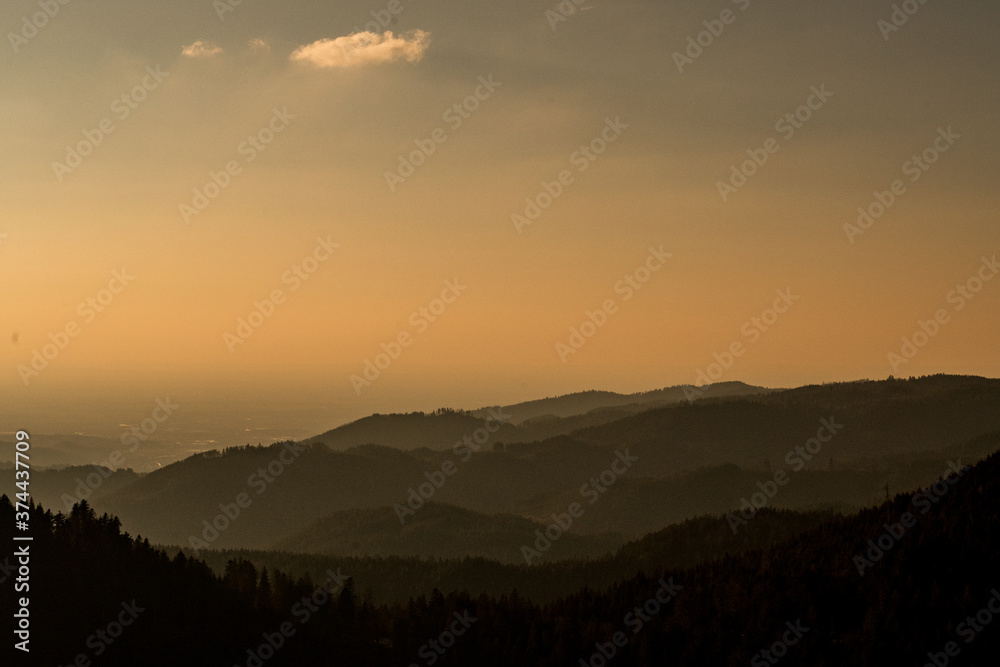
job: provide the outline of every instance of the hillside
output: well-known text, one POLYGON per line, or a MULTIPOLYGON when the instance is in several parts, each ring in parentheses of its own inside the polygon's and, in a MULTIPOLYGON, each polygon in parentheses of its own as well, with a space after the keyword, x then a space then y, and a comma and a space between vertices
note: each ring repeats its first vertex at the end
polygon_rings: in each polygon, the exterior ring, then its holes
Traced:
MULTIPOLYGON (((243 447, 196 455, 149 474, 93 500, 96 508, 116 514, 131 533, 147 535, 158 543, 183 545, 211 531, 206 525, 244 494, 249 503, 230 524, 209 545, 219 548, 265 548, 333 513, 405 504, 420 488, 429 500, 488 514, 513 514, 544 523, 573 502, 583 502, 588 509, 572 530, 576 536, 614 532, 632 538, 698 515, 731 510, 780 470, 791 478, 768 506, 791 509, 834 508, 847 511, 881 501, 886 482, 892 491, 932 482, 949 459, 965 456, 968 464, 1000 446, 1000 392, 994 379, 939 378, 808 387, 764 396, 706 400, 634 414, 611 424, 537 442, 439 452, 424 449, 404 452, 385 447, 363 446, 340 452, 319 444, 279 443, 269 447, 243 447), (627 449, 635 461, 605 492, 585 498, 581 493, 627 449), (821 419, 832 418, 844 426, 808 461, 796 453, 817 433, 821 419), (918 426, 924 416, 954 427, 918 426)), ((65 477, 67 492, 73 494, 72 474, 65 477)))
POLYGON ((646 411, 618 421, 573 432, 574 439, 610 447, 630 446, 644 461, 645 469, 675 471, 732 462, 743 467, 759 467, 766 458, 777 468, 793 450, 817 435, 824 419, 842 426, 818 456, 806 462, 807 467, 825 467, 830 456, 840 461, 894 453, 905 454, 948 447, 988 433, 1000 432, 1000 380, 954 376, 935 376, 909 380, 867 381, 811 386, 725 401, 707 399, 692 403, 646 411))
MULTIPOLYGON (((846 665, 923 664, 930 656, 963 655, 963 664, 992 664, 1000 650, 1000 637, 989 624, 996 617, 987 607, 996 604, 995 558, 1000 549, 1000 454, 928 488, 908 491, 875 508, 847 517, 827 519, 789 540, 684 567, 664 567, 648 559, 646 572, 606 586, 598 580, 569 595, 537 605, 516 595, 489 598, 457 592, 442 597, 438 606, 411 602, 395 609, 417 614, 467 608, 478 618, 475 637, 444 657, 441 664, 502 666, 531 664, 574 665, 608 645, 613 634, 622 630, 623 643, 614 648, 615 664, 638 667, 663 664, 663 655, 676 665, 768 664, 762 651, 789 640, 769 655, 788 654, 789 664, 846 665), (671 592, 667 603, 651 604, 657 593, 671 592), (643 622, 638 622, 639 609, 649 604, 643 622)), ((620 550, 621 555, 650 553, 669 537, 669 531, 620 550)), ((574 568, 568 563, 544 571, 551 577, 574 568)))
MULTIPOLYGON (((609 559, 519 569, 553 585, 561 579, 576 591, 539 605, 515 592, 499 596, 433 590, 396 605, 361 599, 357 573, 331 568, 324 582, 332 589, 306 613, 304 603, 316 585, 238 559, 227 563, 224 576, 211 576, 200 562, 179 555, 173 558, 123 534, 116 519, 96 516, 83 504, 67 517, 31 511, 36 544, 34 600, 48 610, 33 627, 40 665, 71 661, 98 619, 129 611, 136 624, 101 660, 106 665, 234 664, 284 621, 291 621, 283 651, 270 651, 271 665, 398 665, 455 619, 471 619, 475 629, 435 662, 446 667, 474 664, 492 667, 544 664, 568 667, 606 647, 623 667, 652 667, 669 655, 675 665, 751 664, 784 636, 789 664, 842 665, 920 664, 929 656, 961 655, 965 664, 991 664, 1000 650, 1000 634, 991 631, 996 598, 995 559, 1000 550, 1000 453, 975 466, 951 473, 930 487, 897 495, 886 503, 846 518, 765 513, 753 520, 743 537, 729 537, 722 517, 689 522, 627 546, 613 556, 641 573, 608 572, 609 559), (664 564, 670 552, 710 559, 696 564, 664 564), (583 579, 588 566, 613 579, 583 579), (161 647, 163 633, 180 640, 161 647), (74 606, 59 605, 58 600, 74 599, 74 606)), ((0 539, 9 539, 14 510, 5 497, 0 503, 0 539)), ((468 568, 488 577, 502 565, 470 559, 468 568)), ((413 577, 415 563, 396 560, 396 577, 413 577)), ((13 596, 3 596, 3 614, 11 614, 13 596)))
POLYGON ((484 418, 489 415, 491 410, 501 410, 505 414, 509 414, 512 423, 519 424, 538 418, 566 418, 581 415, 604 408, 614 408, 646 406, 661 406, 706 398, 755 395, 770 392, 774 390, 734 381, 711 384, 697 388, 687 385, 673 386, 655 390, 630 394, 593 390, 529 401, 503 406, 491 406, 472 411, 477 417, 484 418))
POLYGON ((528 442, 570 433, 579 429, 608 423, 648 409, 701 398, 752 395, 772 391, 738 382, 712 384, 693 391, 687 386, 673 387, 627 395, 603 391, 591 391, 526 402, 510 406, 496 406, 468 412, 444 409, 432 413, 376 414, 357 420, 304 440, 307 444, 322 443, 331 449, 341 451, 367 444, 381 445, 405 451, 423 448, 434 450, 448 450, 485 429, 489 439, 484 444, 528 442))
MULTIPOLYGON (((484 514, 440 503, 429 503, 413 514, 403 512, 404 524, 393 507, 339 512, 314 521, 302 530, 279 540, 272 546, 273 550, 345 557, 388 556, 448 559, 462 557, 483 558, 503 563, 524 563, 520 544, 533 541, 536 530, 545 531, 545 524, 509 514, 484 514)), ((558 559, 592 558, 611 552, 621 544, 622 539, 614 536, 588 536, 567 533, 559 541, 558 559)))
MULTIPOLYGON (((140 440, 130 433, 116 439, 74 434, 54 434, 32 433, 32 462, 35 469, 41 468, 98 465, 112 466, 120 455, 128 467, 140 472, 146 472, 180 459, 189 454, 188 450, 179 448, 173 443, 167 443, 152 439, 140 440)), ((12 464, 10 452, 14 451, 14 442, 0 440, 0 464, 12 464)), ((140 432, 141 437, 147 438, 140 432)))
MULTIPOLYGON (((131 469, 118 469, 113 471, 107 467, 90 465, 38 470, 33 470, 31 477, 31 492, 33 500, 44 507, 58 511, 67 511, 80 500, 87 500, 92 503, 132 484, 142 477, 131 469)), ((0 492, 12 497, 16 493, 14 468, 10 465, 0 465, 0 492)))
MULTIPOLYGON (((298 553, 280 550, 206 550, 197 555, 222 575, 229 560, 248 560, 258 568, 277 569, 298 576, 318 577, 329 568, 341 567, 353 573, 358 590, 380 603, 404 602, 438 588, 445 593, 462 591, 499 597, 517 593, 538 603, 554 600, 586 587, 601 589, 645 571, 688 568, 707 560, 769 547, 792 539, 834 517, 832 512, 791 512, 764 509, 743 529, 733 533, 723 516, 702 516, 669 526, 622 546, 613 553, 588 559, 539 559, 528 565, 525 561, 502 563, 487 559, 452 556, 444 559, 340 556, 298 553)), ((184 553, 193 557, 193 550, 183 549, 184 553)))
POLYGON ((405 451, 423 448, 434 450, 448 450, 472 436, 479 430, 489 426, 489 442, 520 442, 534 439, 533 433, 512 424, 499 422, 496 415, 477 417, 457 411, 445 410, 430 414, 419 412, 406 414, 372 415, 339 427, 303 441, 307 444, 322 443, 331 449, 341 451, 367 444, 375 444, 405 451))

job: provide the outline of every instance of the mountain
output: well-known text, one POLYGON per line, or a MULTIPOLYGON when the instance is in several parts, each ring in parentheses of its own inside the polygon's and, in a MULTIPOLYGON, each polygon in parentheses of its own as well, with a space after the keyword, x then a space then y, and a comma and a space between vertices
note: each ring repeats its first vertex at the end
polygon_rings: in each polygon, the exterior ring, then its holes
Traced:
MULTIPOLYGON (((96 501, 139 480, 141 475, 130 469, 121 469, 113 470, 104 466, 73 466, 64 468, 32 469, 30 489, 32 499, 37 503, 49 509, 60 511, 69 511, 73 505, 82 500, 96 501)), ((17 492, 14 465, 0 465, 0 493, 5 493, 11 497, 17 492)))
MULTIPOLYGON (((700 516, 665 528, 623 545, 613 553, 587 559, 577 558, 567 559, 547 558, 534 560, 529 566, 521 555, 517 561, 504 563, 485 558, 460 557, 457 553, 441 559, 391 556, 368 557, 298 553, 282 550, 205 550, 197 555, 221 575, 231 560, 247 560, 259 569, 279 570, 298 576, 310 575, 314 580, 331 568, 341 567, 352 574, 358 589, 378 603, 402 603, 438 588, 446 593, 461 591, 498 597, 516 593, 538 603, 551 601, 585 588, 601 589, 645 571, 692 567, 704 561, 771 547, 789 540, 832 519, 836 515, 828 511, 808 512, 764 509, 747 525, 734 533, 723 516, 700 516)), ((182 552, 193 557, 192 549, 171 549, 171 554, 182 552)))
MULTIPOLYGON (((199 454, 135 479, 112 492, 93 496, 94 508, 119 516, 127 530, 162 544, 187 545, 204 540, 206 547, 264 549, 329 515, 350 510, 369 510, 429 500, 487 514, 513 514, 544 525, 576 501, 586 510, 573 526, 572 535, 591 536, 614 532, 630 539, 697 515, 724 512, 738 507, 781 472, 788 480, 767 502, 767 507, 851 511, 883 500, 887 482, 891 491, 932 482, 951 459, 971 463, 1000 447, 1000 382, 978 378, 936 377, 907 381, 860 382, 797 389, 756 396, 708 399, 640 412, 609 424, 535 442, 461 447, 448 451, 406 450, 370 445, 337 452, 320 443, 243 447, 199 454), (836 433, 822 431, 827 442, 813 441, 823 420, 837 424, 836 433), (620 457, 627 451, 633 461, 623 470, 620 457), (924 416, 933 422, 921 428, 924 416)), ((67 493, 73 494, 74 475, 64 475, 67 493)), ((562 557, 557 546, 541 560, 562 557)), ((11 489, 12 477, 0 480, 0 489, 11 489)), ((496 544, 497 554, 511 546, 496 544)), ((38 481, 51 471, 38 471, 38 481)))
POLYGON ((488 414, 482 417, 476 417, 466 413, 450 410, 443 410, 428 414, 417 412, 405 414, 374 415, 352 422, 303 441, 305 444, 322 443, 331 449, 341 451, 368 444, 382 445, 404 451, 423 448, 434 450, 447 450, 469 438, 474 437, 477 431, 489 436, 489 442, 519 442, 535 439, 531 432, 508 423, 504 423, 499 413, 488 414))
MULTIPOLYGON (((520 545, 534 542, 536 531, 545 531, 546 524, 510 514, 484 514, 441 503, 428 503, 414 513, 387 507, 339 512, 316 520, 300 531, 279 540, 272 546, 273 550, 344 557, 387 556, 433 558, 447 559, 461 557, 484 558, 502 563, 524 563, 520 545)), ((568 533, 560 538, 558 557, 563 559, 596 557, 610 552, 622 544, 622 538, 613 536, 585 536, 568 533)))
MULTIPOLYGON (((999 598, 994 561, 1000 550, 1000 453, 977 465, 943 477, 936 484, 899 494, 883 504, 848 517, 826 517, 812 524, 799 514, 790 518, 803 530, 791 538, 724 555, 706 549, 709 559, 693 565, 671 566, 658 561, 656 551, 666 542, 688 553, 713 543, 689 528, 714 521, 716 540, 727 542, 724 518, 701 519, 623 547, 615 558, 643 559, 642 572, 607 584, 600 577, 586 583, 574 562, 539 567, 539 578, 569 577, 572 586, 585 582, 576 592, 540 602, 525 599, 516 592, 486 596, 459 589, 426 602, 420 597, 395 607, 397 622, 410 624, 423 615, 468 609, 476 619, 476 632, 457 650, 441 656, 440 665, 550 665, 607 664, 612 655, 617 666, 646 667, 663 664, 665 655, 676 665, 776 664, 778 656, 788 656, 788 663, 817 665, 950 664, 950 658, 961 654, 964 664, 992 664, 1000 651, 1000 634, 991 631, 999 598)), ((747 530, 760 520, 788 521, 787 513, 762 514, 750 520, 747 530)), ((417 647, 397 635, 391 646, 407 645, 403 655, 417 647)))
MULTIPOLYGON (((149 471, 184 457, 189 452, 179 450, 174 444, 147 439, 141 431, 134 429, 132 433, 127 433, 121 438, 115 439, 75 434, 51 434, 31 433, 31 452, 33 469, 56 467, 97 465, 114 466, 121 457, 122 464, 138 471, 149 471)), ((0 441, 0 449, 5 457, 14 451, 14 441, 0 441)), ((0 463, 12 463, 12 458, 0 459, 0 463)))
POLYGON ((16 557, 28 572, 18 594, 14 594, 14 578, 6 572, 15 556, 4 556, 0 610, 5 618, 13 618, 18 598, 30 599, 29 655, 13 649, 14 640, 3 643, 3 665, 71 665, 99 664, 111 667, 186 664, 190 665, 231 664, 243 654, 242 648, 261 636, 267 621, 204 563, 181 556, 171 559, 142 540, 123 534, 117 517, 97 516, 85 501, 69 512, 53 515, 32 504, 28 518, 30 542, 11 542, 14 523, 14 508, 5 494, 0 500, 0 537, 28 555, 16 557), (163 642, 167 634, 174 640, 163 642))
POLYGON ((651 391, 628 394, 593 390, 535 400, 504 406, 492 406, 473 411, 473 415, 484 418, 497 409, 510 416, 511 423, 520 424, 535 419, 568 418, 604 408, 615 408, 666 405, 707 397, 745 396, 766 393, 774 390, 733 381, 697 387, 689 385, 673 386, 651 391))
POLYGON ((590 391, 522 403, 510 406, 496 406, 468 412, 444 409, 431 413, 416 412, 404 414, 374 414, 304 440, 307 444, 322 443, 331 449, 341 451, 367 444, 381 445, 403 450, 421 449, 446 450, 472 437, 488 438, 488 443, 508 443, 527 442, 570 433, 581 428, 604 424, 656 407, 709 397, 744 396, 772 391, 738 382, 726 382, 698 388, 681 386, 627 395, 601 391, 590 391))
MULTIPOLYGON (((847 517, 810 517, 766 512, 750 519, 743 537, 729 537, 724 517, 704 518, 623 547, 611 560, 575 561, 521 569, 577 588, 540 604, 513 591, 497 597, 461 589, 417 595, 403 603, 382 604, 361 597, 354 573, 330 568, 318 584, 236 559, 228 561, 223 575, 212 575, 201 561, 160 551, 123 533, 116 517, 97 517, 86 504, 77 505, 69 515, 52 515, 32 506, 32 604, 47 610, 31 623, 37 665, 72 662, 83 646, 100 648, 106 665, 241 664, 298 665, 398 665, 425 651, 441 667, 606 664, 641 667, 663 664, 664 656, 677 665, 773 664, 787 654, 790 664, 830 665, 945 664, 960 654, 963 664, 992 664, 1000 650, 1000 634, 992 631, 997 609, 996 554, 1000 552, 1000 453, 972 467, 953 469, 934 484, 896 496, 881 505, 847 517), (581 577, 589 566, 605 573, 615 558, 640 572, 587 581, 581 577), (116 641, 96 640, 107 619, 128 619, 123 631, 104 633, 116 641), (708 559, 694 564, 664 564, 661 555, 673 552, 708 559), (449 650, 431 652, 430 640, 442 637, 442 628, 450 629, 449 650), (179 640, 165 645, 158 639, 166 634, 179 640)), ((11 539, 15 511, 6 497, 0 500, 0 539, 11 539)), ((0 614, 13 616, 16 596, 0 597, 0 614)), ((485 572, 506 566, 470 559, 468 566, 485 572)), ((395 577, 412 578, 413 570, 397 566, 395 577)))
POLYGON ((646 411, 618 421, 572 432, 575 440, 608 447, 630 446, 644 461, 646 469, 675 471, 728 463, 754 468, 767 459, 776 467, 792 465, 787 461, 801 459, 807 468, 825 467, 830 457, 840 461, 892 453, 905 454, 945 448, 986 434, 1000 431, 1000 380, 957 376, 932 376, 908 380, 865 381, 804 387, 732 400, 704 399, 696 402, 646 411), (805 448, 816 435, 830 434, 825 422, 832 422, 833 439, 811 445, 819 453, 804 455, 792 450, 805 448))

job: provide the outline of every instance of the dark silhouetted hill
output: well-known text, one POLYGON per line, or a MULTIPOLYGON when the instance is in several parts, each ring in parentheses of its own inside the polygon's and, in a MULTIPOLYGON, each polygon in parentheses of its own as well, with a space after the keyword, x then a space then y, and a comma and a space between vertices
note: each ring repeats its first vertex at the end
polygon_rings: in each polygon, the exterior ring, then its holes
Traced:
MULTIPOLYGON (((313 522, 300 531, 275 542, 274 550, 348 557, 381 556, 448 558, 483 558, 503 563, 524 563, 521 544, 534 542, 536 530, 545 531, 545 524, 509 514, 485 514, 445 504, 429 503, 413 513, 391 507, 339 512, 313 522), (406 523, 400 523, 400 512, 406 523)), ((559 551, 555 554, 559 559, 592 558, 611 552, 622 544, 622 538, 611 536, 587 536, 569 533, 560 538, 559 551)))
MULTIPOLYGON (((304 621, 296 611, 316 585, 246 561, 230 560, 219 578, 199 562, 180 555, 174 558, 122 533, 115 517, 96 517, 86 505, 78 505, 68 517, 30 509, 34 538, 32 613, 36 664, 65 664, 94 646, 89 637, 127 609, 139 609, 134 623, 115 636, 101 660, 101 665, 249 664, 254 653, 284 621, 294 630, 267 656, 270 665, 405 665, 456 619, 466 619, 468 631, 434 662, 445 667, 539 665, 570 667, 614 646, 614 664, 629 667, 722 665, 766 662, 762 650, 783 655, 789 664, 846 665, 922 664, 960 655, 964 665, 991 665, 1000 651, 1000 633, 992 632, 999 600, 995 558, 1000 551, 1000 453, 978 464, 849 517, 810 517, 769 511, 754 519, 744 535, 730 536, 721 517, 689 522, 622 548, 614 557, 593 562, 572 561, 519 569, 530 584, 533 571, 551 587, 575 585, 577 590, 538 604, 514 590, 501 596, 469 593, 463 582, 450 580, 454 588, 444 593, 439 586, 400 603, 380 604, 370 599, 345 566, 345 587, 315 603, 304 621), (670 553, 707 561, 665 565, 670 553), (606 575, 586 581, 587 567, 598 567, 606 575), (613 571, 617 559, 625 570, 641 568, 635 575, 613 571)), ((438 563, 401 559, 347 559, 345 563, 383 567, 394 563, 399 579, 422 577, 418 568, 438 563)), ((10 541, 14 509, 5 497, 0 502, 0 539, 10 541)), ((463 572, 486 576, 511 567, 471 558, 463 572)), ((14 595, 3 595, 0 614, 12 618, 14 595)))
MULTIPOLYGON (((733 381, 712 384, 697 388, 689 385, 673 386, 651 391, 628 394, 594 390, 523 402, 502 407, 503 414, 510 414, 512 423, 521 424, 530 420, 573 417, 604 408, 616 408, 667 405, 708 397, 743 396, 767 393, 775 390, 762 387, 751 386, 741 382, 733 381)), ((474 415, 483 418, 501 406, 493 406, 473 411, 474 415)))

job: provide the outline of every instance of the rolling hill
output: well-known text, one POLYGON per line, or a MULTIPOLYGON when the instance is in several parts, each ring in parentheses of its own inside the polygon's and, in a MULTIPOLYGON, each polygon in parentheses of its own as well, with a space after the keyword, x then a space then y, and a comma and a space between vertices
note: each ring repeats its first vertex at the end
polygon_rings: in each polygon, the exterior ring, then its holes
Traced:
POLYGON ((627 394, 594 390, 528 401, 505 406, 492 406, 473 411, 474 416, 485 418, 494 410, 501 410, 505 414, 509 414, 512 423, 519 424, 541 418, 566 418, 581 415, 604 408, 637 408, 641 406, 662 406, 711 397, 744 396, 768 393, 775 390, 735 381, 712 384, 696 388, 689 385, 672 386, 650 391, 627 394))
MULTIPOLYGON (((535 532, 547 529, 545 524, 509 514, 484 514, 441 503, 428 503, 411 514, 403 513, 404 524, 393 507, 343 511, 316 520, 301 531, 278 540, 272 548, 279 551, 328 555, 340 557, 387 556, 451 559, 456 558, 483 558, 503 563, 524 563, 520 546, 535 541, 535 532)), ((568 532, 559 539, 558 559, 593 558, 612 552, 623 543, 622 537, 580 535, 568 532)))
MULTIPOLYGON (((514 515, 544 524, 575 501, 586 507, 571 534, 590 537, 614 532, 631 539, 698 515, 724 512, 739 506, 780 471, 790 479, 767 504, 776 508, 850 511, 882 501, 887 482, 891 491, 932 482, 952 458, 970 464, 1000 447, 1000 384, 995 380, 940 376, 907 381, 859 382, 803 388, 755 396, 708 399, 644 411, 613 422, 538 441, 444 451, 421 449, 406 451, 371 444, 336 452, 321 443, 286 443, 202 453, 94 495, 94 508, 118 515, 127 530, 163 544, 191 545, 193 537, 212 547, 265 549, 334 513, 392 507, 419 493, 423 498, 478 513, 514 515), (813 440, 823 419, 844 425, 823 442, 813 440), (613 463, 626 448, 635 462, 630 468, 612 476, 613 463), (614 481, 599 494, 589 491, 603 476, 614 481), (926 416, 933 425, 920 426, 926 416)), ((412 554, 420 550, 397 541, 382 541, 378 553, 412 554)), ((53 471, 38 471, 38 488, 58 499, 59 483, 45 481, 53 471)), ((61 473, 61 482, 72 495, 77 475, 61 473)), ((352 524, 360 531, 349 544, 375 539, 359 524, 352 524)), ((509 553, 511 545, 500 542, 498 532, 491 553, 509 553)), ((481 545, 455 556, 484 553, 481 545)), ((545 557, 562 558, 558 547, 545 557)))

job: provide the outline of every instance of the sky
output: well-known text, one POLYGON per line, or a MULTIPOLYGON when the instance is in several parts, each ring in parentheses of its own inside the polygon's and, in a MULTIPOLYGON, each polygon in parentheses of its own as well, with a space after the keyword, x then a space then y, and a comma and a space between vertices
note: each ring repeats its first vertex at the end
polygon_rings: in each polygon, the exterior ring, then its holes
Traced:
POLYGON ((595 388, 630 392, 710 380, 738 380, 771 387, 944 372, 998 377, 1000 308, 998 204, 998 5, 986 0, 910 2, 662 1, 509 2, 188 0, 7 1, 0 10, 0 299, 3 429, 106 434, 145 417, 158 397, 177 396, 203 431, 266 414, 274 435, 307 435, 373 412, 471 408, 595 388))

